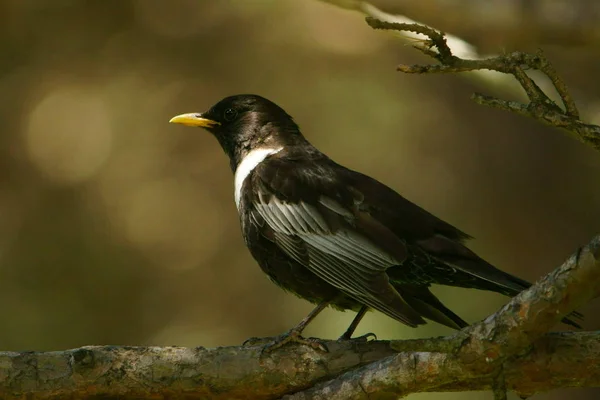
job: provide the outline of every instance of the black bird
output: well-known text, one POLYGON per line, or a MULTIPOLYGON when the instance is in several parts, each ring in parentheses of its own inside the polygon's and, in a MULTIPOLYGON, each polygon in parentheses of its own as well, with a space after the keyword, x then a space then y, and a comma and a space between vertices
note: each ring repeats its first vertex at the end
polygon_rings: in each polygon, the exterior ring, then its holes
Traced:
MULTIPOLYGON (((279 286, 317 305, 309 315, 273 344, 272 349, 292 340, 315 346, 316 342, 302 339, 301 334, 308 323, 327 306, 355 310, 358 314, 340 339, 350 339, 356 327, 368 309, 375 309, 411 327, 425 324, 427 319, 458 330, 469 324, 445 306, 430 291, 431 284, 438 284, 493 291, 512 297, 532 285, 528 282, 499 270, 478 256, 464 245, 470 236, 419 207, 377 180, 339 165, 308 142, 291 116, 273 102, 256 95, 237 95, 223 99, 204 113, 183 114, 172 118, 169 122, 205 128, 216 137, 228 157, 235 176, 234 194, 246 245, 264 272, 279 286)), ((565 318, 562 322, 578 327, 577 323, 565 318)))

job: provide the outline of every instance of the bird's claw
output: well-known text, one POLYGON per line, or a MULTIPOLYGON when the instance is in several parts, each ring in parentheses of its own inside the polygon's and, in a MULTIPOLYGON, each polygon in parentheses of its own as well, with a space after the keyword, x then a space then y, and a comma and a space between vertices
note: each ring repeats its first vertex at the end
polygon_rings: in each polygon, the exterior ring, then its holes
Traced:
POLYGON ((302 337, 298 331, 292 329, 288 332, 283 334, 278 337, 273 341, 265 346, 262 350, 263 353, 269 353, 280 348, 289 343, 296 343, 308 346, 318 351, 327 352, 329 351, 321 339, 315 338, 306 338, 302 337))
POLYGON ((343 334, 343 335, 339 337, 338 341, 350 341, 360 343, 367 342, 372 338, 373 340, 377 340, 377 336, 373 333, 369 333, 353 338, 347 334, 343 334))

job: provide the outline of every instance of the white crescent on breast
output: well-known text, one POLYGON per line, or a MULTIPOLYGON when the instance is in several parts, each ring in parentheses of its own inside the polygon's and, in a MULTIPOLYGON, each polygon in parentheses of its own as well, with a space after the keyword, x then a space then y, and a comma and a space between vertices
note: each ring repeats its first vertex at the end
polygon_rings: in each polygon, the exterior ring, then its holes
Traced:
POLYGON ((283 147, 276 148, 258 148, 251 151, 245 156, 236 168, 234 182, 234 195, 236 206, 240 210, 241 191, 245 180, 254 169, 258 165, 268 156, 277 153, 283 149, 283 147))

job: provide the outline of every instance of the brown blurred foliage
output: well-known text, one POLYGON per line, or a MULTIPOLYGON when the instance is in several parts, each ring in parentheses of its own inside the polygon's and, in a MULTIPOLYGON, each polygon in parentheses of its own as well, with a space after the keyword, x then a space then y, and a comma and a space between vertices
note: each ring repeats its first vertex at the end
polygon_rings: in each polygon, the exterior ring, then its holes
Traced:
MULTIPOLYGON (((372 31, 357 14, 311 0, 214 1, 188 0, 0 0, 0 278, 0 341, 3 350, 41 350, 70 348, 88 344, 216 346, 238 343, 248 337, 279 334, 301 319, 312 306, 278 289, 264 277, 243 246, 233 200, 231 171, 216 141, 204 132, 167 124, 170 117, 183 112, 201 112, 225 95, 254 92, 276 101, 295 117, 309 139, 338 162, 378 178, 412 200, 478 238, 471 247, 499 267, 533 281, 562 263, 566 256, 600 230, 600 156, 560 132, 516 116, 474 105, 469 99, 470 92, 487 90, 460 76, 406 76, 394 72, 394 64, 424 61, 411 48, 386 33, 372 31)), ((599 46, 571 46, 543 46, 570 87, 588 122, 600 123, 599 46)), ((440 288, 437 292, 457 312, 471 322, 489 315, 507 300, 498 295, 474 291, 440 288)), ((381 315, 368 315, 357 333, 376 332, 380 338, 421 337, 449 332, 433 324, 413 331, 381 315)), ((337 338, 354 315, 330 311, 312 325, 307 334, 337 338)), ((586 329, 599 329, 598 303, 586 307, 586 329)), ((579 391, 582 400, 593 391, 579 391)), ((484 22, 478 35, 486 37, 484 22)))

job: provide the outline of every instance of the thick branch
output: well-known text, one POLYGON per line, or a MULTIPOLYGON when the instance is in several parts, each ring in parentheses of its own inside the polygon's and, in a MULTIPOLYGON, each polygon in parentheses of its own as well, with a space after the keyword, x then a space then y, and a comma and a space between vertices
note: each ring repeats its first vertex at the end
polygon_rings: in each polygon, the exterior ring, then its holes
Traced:
MULTIPOLYGON (((493 388, 494 375, 478 373, 450 354, 420 352, 398 354, 380 361, 346 373, 332 380, 320 384, 310 389, 285 398, 289 400, 312 399, 365 399, 365 394, 370 395, 376 394, 384 398, 387 393, 390 398, 396 398, 419 392, 443 392, 477 390, 489 390, 493 388)), ((600 367, 597 363, 600 350, 599 333, 564 333, 562 334, 548 334, 533 345, 530 352, 523 357, 507 362, 504 368, 504 376, 506 387, 524 396, 556 388, 577 387, 600 387, 600 367)))
POLYGON ((273 355, 261 355, 261 346, 243 346, 216 348, 144 347, 91 346, 59 352, 0 352, 0 398, 4 400, 27 397, 28 399, 83 398, 94 396, 117 397, 121 399, 161 398, 178 399, 264 399, 276 397, 312 386, 317 380, 333 377, 346 370, 377 360, 396 353, 386 342, 376 342, 355 346, 349 343, 330 342, 330 353, 323 353, 301 346, 289 346, 273 355))
POLYGON ((486 369, 487 364, 491 370, 491 365, 526 350, 528 346, 557 324, 565 315, 600 295, 600 236, 596 236, 588 245, 571 256, 563 265, 546 276, 529 289, 522 292, 492 316, 457 333, 456 337, 461 339, 461 347, 458 353, 466 363, 473 362, 473 368, 486 369))
MULTIPOLYGON (((226 347, 214 349, 94 346, 59 352, 35 353, 0 353, 0 398, 7 400, 26 397, 30 399, 81 398, 96 396, 117 396, 121 399, 160 398, 181 399, 260 399, 275 398, 313 387, 289 398, 315 398, 316 394, 331 393, 333 398, 348 398, 348 384, 358 393, 361 386, 369 392, 391 391, 397 395, 426 391, 486 390, 491 388, 492 377, 467 368, 451 354, 426 352, 428 348, 443 338, 408 342, 410 352, 396 353, 391 342, 372 342, 356 345, 327 342, 330 353, 320 353, 301 346, 290 346, 276 355, 260 358, 258 347, 226 347), (316 382, 333 378, 332 382, 312 387, 316 382), (374 360, 381 361, 350 371, 374 360), (337 386, 346 388, 336 397, 337 386)), ((536 343, 526 356, 507 363, 505 369, 507 387, 525 395, 562 387, 600 387, 600 332, 548 334, 536 343)))

